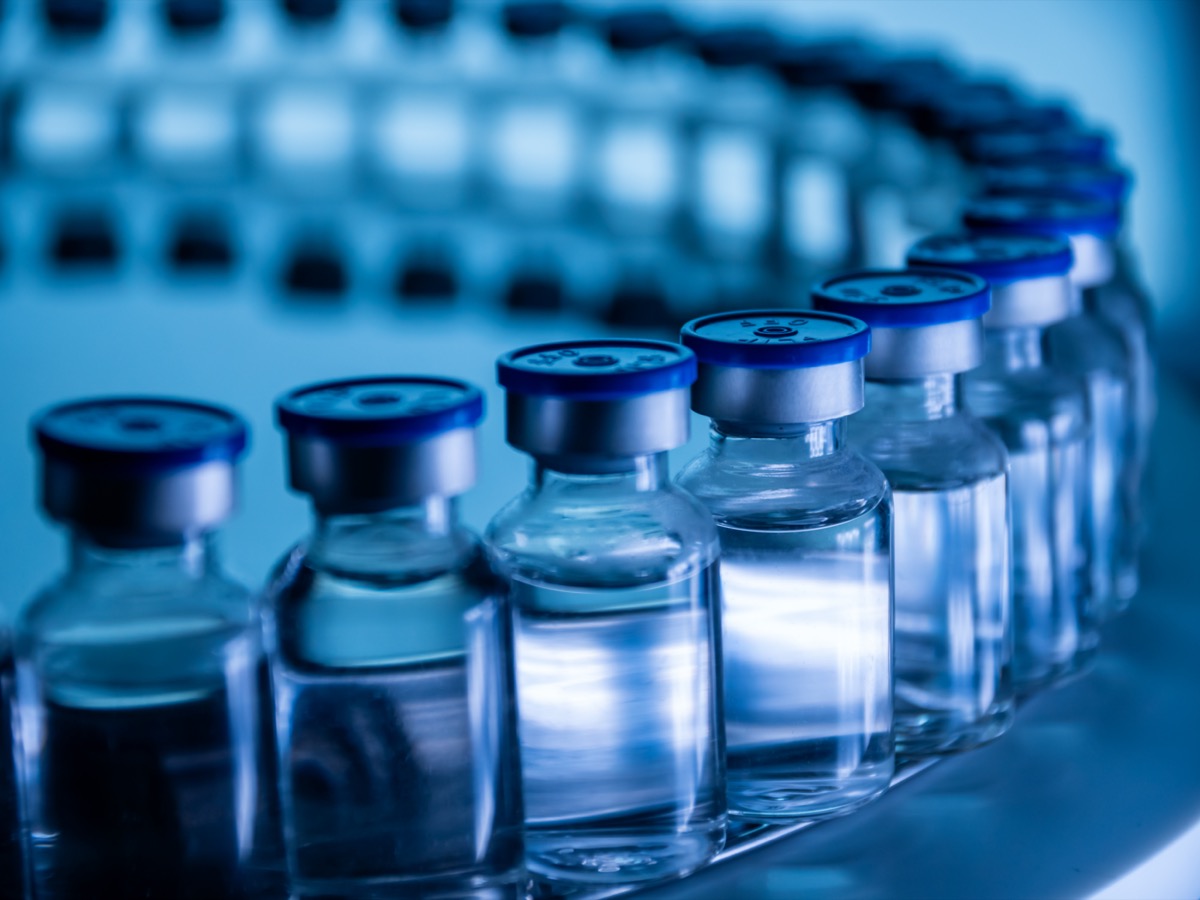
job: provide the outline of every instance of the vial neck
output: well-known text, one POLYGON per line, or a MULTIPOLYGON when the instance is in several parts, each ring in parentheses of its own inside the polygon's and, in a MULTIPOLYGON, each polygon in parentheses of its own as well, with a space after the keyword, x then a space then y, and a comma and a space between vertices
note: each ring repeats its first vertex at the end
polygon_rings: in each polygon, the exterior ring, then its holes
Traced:
POLYGON ((876 418, 887 421, 926 421, 942 419, 956 414, 961 409, 956 374, 937 374, 918 379, 870 380, 866 381, 866 407, 876 418))
POLYGON ((1044 362, 1043 347, 1044 331, 1040 328, 1032 327, 989 330, 985 332, 985 364, 990 368, 1002 371, 1016 371, 1041 367, 1044 362))
POLYGON ((654 491, 665 487, 669 481, 669 466, 667 452, 624 458, 557 460, 535 459, 532 484, 540 491, 562 489, 593 488, 603 490, 654 491))
POLYGON ((215 535, 211 533, 181 537, 175 542, 150 546, 137 546, 109 540, 77 530, 71 534, 70 546, 71 567, 73 572, 92 576, 115 575, 119 576, 134 573, 151 573, 165 577, 190 579, 202 577, 217 568, 217 553, 215 535))
POLYGON ((739 423, 713 422, 710 431, 710 446, 714 453, 727 460, 736 460, 744 456, 758 463, 776 460, 782 463, 793 463, 799 460, 817 458, 833 454, 844 447, 845 418, 812 423, 800 423, 789 426, 775 426, 769 431, 755 429, 739 423))

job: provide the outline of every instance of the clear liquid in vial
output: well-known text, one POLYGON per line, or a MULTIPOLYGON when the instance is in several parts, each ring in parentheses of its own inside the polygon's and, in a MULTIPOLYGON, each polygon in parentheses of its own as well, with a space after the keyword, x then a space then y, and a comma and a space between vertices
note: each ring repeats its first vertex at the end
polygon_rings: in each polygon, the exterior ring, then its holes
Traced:
POLYGON ((815 817, 849 811, 885 791, 893 774, 891 616, 888 525, 880 505, 850 519, 823 527, 771 530, 741 528, 728 520, 718 522, 722 550, 723 662, 730 807, 734 815, 753 821, 815 817))
POLYGON ((725 817, 720 729, 712 690, 715 649, 708 603, 715 595, 715 563, 680 580, 619 587, 570 586, 513 578, 515 656, 526 819, 527 864, 536 877, 598 883, 650 880, 692 871, 716 853, 724 843, 725 817))
POLYGON ((938 753, 975 746, 1002 733, 1010 725, 1015 708, 1010 679, 1011 635, 1006 629, 1010 619, 1009 544, 1005 474, 946 490, 906 490, 894 483, 896 730, 898 750, 914 754, 938 753))
POLYGON ((22 696, 23 773, 28 782, 33 894, 41 900, 74 900, 85 897, 123 897, 200 900, 241 895, 242 864, 249 850, 256 787, 253 703, 256 643, 224 622, 187 622, 174 634, 148 634, 146 643, 88 644, 88 635, 79 635, 74 651, 91 659, 77 668, 100 679, 55 681, 53 658, 42 667, 49 672, 38 701, 22 696), (157 660, 198 658, 206 654, 226 655, 225 676, 160 681, 152 692, 136 685, 139 671, 152 671, 157 660))
POLYGON ((1013 550, 1014 678, 1018 693, 1030 693, 1085 667, 1098 642, 1093 599, 1088 584, 1088 531, 1086 489, 1087 440, 1076 440, 1040 449, 1010 451, 1011 501, 1013 550))
POLYGON ((399 583, 332 578, 303 565, 289 585, 290 593, 307 596, 311 617, 301 634, 281 628, 282 660, 274 672, 291 889, 299 896, 373 897, 412 893, 430 897, 515 898, 520 857, 521 809, 509 729, 509 677, 494 650, 502 644, 496 630, 503 627, 489 593, 493 581, 473 578, 473 567, 399 583), (325 621, 321 610, 346 613, 325 621))
POLYGON ((13 682, 14 671, 11 651, 0 634, 0 898, 7 900, 22 896, 23 886, 21 843, 16 779, 12 741, 14 736, 12 717, 13 682))

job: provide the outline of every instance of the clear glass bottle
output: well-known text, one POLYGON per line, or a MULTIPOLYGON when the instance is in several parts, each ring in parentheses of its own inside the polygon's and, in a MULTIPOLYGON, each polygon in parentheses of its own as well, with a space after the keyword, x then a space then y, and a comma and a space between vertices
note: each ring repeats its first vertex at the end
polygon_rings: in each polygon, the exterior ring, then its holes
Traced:
POLYGON ((911 756, 969 749, 1001 735, 1012 723, 1015 707, 1011 675, 1012 648, 1007 453, 1000 440, 964 408, 958 375, 980 365, 983 355, 982 316, 990 305, 990 289, 979 277, 945 270, 876 271, 844 275, 822 283, 813 294, 815 308, 856 316, 872 327, 872 349, 865 362, 867 404, 849 423, 850 444, 879 466, 891 484, 894 509, 895 657, 895 730, 898 753, 911 756))
POLYGON ((1129 487, 1139 483, 1136 454, 1136 417, 1133 392, 1135 360, 1131 357, 1118 332, 1084 301, 1085 290, 1109 281, 1115 265, 1110 243, 1120 224, 1115 206, 1108 202, 1070 195, 1011 194, 972 201, 964 215, 965 225, 975 230, 1021 231, 1060 234, 1070 242, 1074 260, 1069 277, 1075 290, 1070 315, 1047 329, 1045 351, 1054 368, 1081 376, 1086 383, 1091 436, 1088 448, 1088 474, 1090 534, 1089 581, 1101 622, 1125 607, 1137 585, 1137 549, 1139 490, 1129 487))
POLYGON ((1075 295, 1068 277, 1072 256, 1064 240, 1047 235, 995 234, 947 234, 922 239, 908 254, 910 266, 953 268, 984 278, 992 285, 992 309, 984 316, 985 342, 983 365, 963 375, 962 389, 967 409, 994 430, 1008 449, 1012 563, 1013 627, 1013 682, 1018 695, 1028 695, 1082 669, 1094 654, 1099 638, 1095 603, 1087 580, 1090 538, 1088 454, 1089 432, 1086 389, 1082 379, 1052 367, 1042 353, 1046 329, 1070 315, 1075 295))
POLYGON ((900 264, 906 247, 921 233, 913 229, 911 212, 928 182, 935 155, 912 126, 911 111, 927 98, 952 87, 963 77, 955 64, 938 52, 890 56, 881 52, 872 59, 865 59, 847 83, 850 91, 868 116, 870 130, 869 149, 851 182, 852 206, 856 254, 853 265, 892 266, 900 264))
POLYGON ((684 113, 695 78, 679 45, 684 26, 667 8, 618 8, 603 15, 598 25, 608 49, 603 70, 587 100, 594 108, 594 129, 587 146, 589 198, 599 224, 618 241, 637 245, 669 236, 677 225, 683 194, 680 172, 685 148, 683 142, 684 113))
POLYGON ((24 897, 23 868, 14 749, 15 732, 13 727, 14 671, 11 634, 7 626, 0 626, 0 898, 24 897))
POLYGON ((531 486, 496 515, 486 532, 490 553, 511 590, 528 867, 543 882, 600 884, 643 881, 679 875, 697 868, 724 846, 726 813, 718 659, 719 643, 718 543, 711 517, 695 499, 669 481, 667 451, 686 443, 688 432, 687 388, 695 378, 695 357, 684 348, 666 342, 612 339, 539 345, 508 353, 499 362, 500 384, 508 390, 507 441, 534 458, 531 486))
POLYGON ((778 43, 775 32, 759 23, 733 20, 716 4, 697 4, 693 8, 698 14, 688 26, 690 51, 699 65, 685 113, 684 164, 684 212, 679 240, 692 264, 703 268, 698 288, 708 294, 703 303, 684 307, 698 311, 746 305, 747 298, 770 296, 777 289, 778 273, 774 271, 780 240, 782 206, 777 190, 781 126, 789 119, 786 92, 769 68, 778 43))
POLYGON ((42 415, 34 425, 42 460, 42 503, 47 514, 71 528, 71 561, 67 572, 21 611, 15 637, 19 769, 32 896, 45 900, 108 896, 200 899, 239 896, 253 848, 260 758, 258 693, 259 627, 248 591, 221 573, 213 533, 231 511, 235 500, 234 464, 246 445, 246 429, 238 417, 217 407, 174 400, 115 398, 63 404, 42 415))
MULTIPOLYGON (((848 81, 872 60, 872 49, 862 41, 846 38, 781 40, 772 61, 772 68, 788 89, 785 126, 781 127, 776 157, 774 190, 777 196, 779 224, 776 236, 781 268, 791 283, 807 287, 818 274, 850 266, 855 246, 851 183, 852 175, 862 168, 870 146, 871 134, 868 122, 847 91, 848 81)), ((796 297, 799 304, 807 303, 807 297, 796 297)))
MULTIPOLYGON (((1147 479, 1152 435, 1157 407, 1152 305, 1138 282, 1129 251, 1115 233, 1099 235, 1078 235, 1073 240, 1085 260, 1092 260, 1080 284, 1084 314, 1107 323, 1124 348, 1132 392, 1131 403, 1134 422, 1130 456, 1122 476, 1121 493, 1124 512, 1130 524, 1115 580, 1114 605, 1101 613, 1110 615, 1124 610, 1138 589, 1138 559, 1146 531, 1147 479)), ((983 174, 984 187, 990 194, 1078 194, 1113 203, 1123 210, 1132 180, 1128 171, 1112 162, 1035 160, 1018 165, 988 168, 983 174)), ((1068 343, 1079 343, 1079 336, 1068 343)))
POLYGON ((869 329, 858 320, 834 314, 773 310, 708 316, 686 324, 681 339, 700 359, 700 376, 693 391, 692 409, 713 419, 710 448, 682 469, 678 482, 702 501, 715 518, 721 543, 722 646, 730 814, 747 821, 779 821, 847 812, 886 791, 894 770, 892 626, 892 507, 888 483, 876 466, 844 443, 845 419, 863 405, 862 359, 869 347, 869 329))
POLYGON ((364 897, 393 896, 516 897, 521 887, 521 802, 513 719, 511 662, 503 593, 489 570, 479 540, 458 522, 455 498, 474 485, 477 426, 483 415, 483 395, 469 384, 447 379, 396 377, 327 382, 291 392, 277 403, 278 422, 287 433, 290 486, 311 498, 316 516, 311 533, 283 558, 270 581, 264 601, 279 740, 279 771, 290 891, 297 897, 364 897))

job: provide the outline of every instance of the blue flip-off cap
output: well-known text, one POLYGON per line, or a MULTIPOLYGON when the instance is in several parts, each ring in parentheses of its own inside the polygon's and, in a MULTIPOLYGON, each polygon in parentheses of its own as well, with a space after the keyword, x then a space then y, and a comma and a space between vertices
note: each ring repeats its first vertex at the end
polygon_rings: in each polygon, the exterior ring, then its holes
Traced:
POLYGON ((675 41, 683 36, 683 28, 678 18, 662 7, 647 6, 617 9, 604 16, 600 23, 600 28, 610 48, 620 52, 638 52, 660 47, 675 41))
POLYGON ((965 226, 971 230, 1021 232, 1044 232, 1069 235, 1086 234, 1109 237, 1120 229, 1120 208, 1112 202, 1078 195, 1060 194, 1023 193, 1008 195, 979 197, 970 201, 965 208, 962 219, 965 226))
POLYGON ((49 409, 35 419, 33 430, 37 445, 46 457, 82 467, 112 469, 135 474, 178 470, 213 461, 235 461, 244 453, 248 440, 248 428, 240 416, 222 407, 180 399, 132 396, 90 399, 62 404, 49 409))
POLYGON ((277 423, 291 436, 318 438, 340 443, 368 446, 380 446, 417 441, 460 428, 476 426, 484 416, 484 398, 481 391, 469 383, 454 379, 417 376, 381 376, 322 382, 290 391, 276 402, 277 423))
POLYGON ((1130 171, 1115 164, 1084 164, 1065 161, 1046 161, 1008 166, 988 166, 983 169, 982 176, 985 192, 997 195, 1039 193, 1063 194, 1079 194, 1120 204, 1126 200, 1132 183, 1130 171))
POLYGON ((808 310, 777 309, 721 313, 695 319, 687 323, 681 331, 681 342, 695 352, 698 359, 708 365, 761 369, 789 369, 817 367, 862 359, 870 350, 870 331, 865 323, 849 316, 808 310))
POLYGON ((1001 285, 1023 280, 1068 275, 1073 262, 1071 247, 1063 237, 1047 234, 999 233, 972 232, 931 235, 917 242, 907 254, 907 264, 916 267, 943 267, 973 274, 985 279, 993 285, 1001 285))
POLYGON ((985 280, 973 274, 942 269, 909 269, 905 270, 864 270, 835 276, 815 286, 812 292, 813 303, 818 309, 857 317, 872 327, 918 327, 981 318, 991 306, 991 290, 985 280))
POLYGON ((540 344, 520 349, 502 355, 497 363, 498 383, 514 393, 582 400, 616 400, 687 387, 695 381, 697 372, 695 355, 685 347, 662 341, 627 339, 597 339, 540 344))

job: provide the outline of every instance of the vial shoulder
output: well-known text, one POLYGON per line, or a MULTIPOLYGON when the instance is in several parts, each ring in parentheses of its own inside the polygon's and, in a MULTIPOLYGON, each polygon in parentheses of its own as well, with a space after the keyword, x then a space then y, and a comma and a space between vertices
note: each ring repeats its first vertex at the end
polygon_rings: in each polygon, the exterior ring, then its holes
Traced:
POLYGON ((1124 370, 1127 362, 1125 345, 1112 323, 1096 314, 1090 312, 1072 317, 1049 327, 1046 332, 1047 347, 1053 363, 1058 368, 1075 373, 1088 373, 1098 370, 1107 371, 1119 376, 1124 370))
POLYGON ((460 527, 447 534, 420 541, 408 541, 392 544, 376 541, 368 545, 331 548, 309 538, 301 540, 283 555, 270 574, 263 595, 264 606, 275 613, 285 606, 328 595, 344 596, 359 593, 400 596, 434 587, 454 585, 456 590, 466 593, 485 594, 495 589, 496 579, 490 569, 481 539, 468 529, 460 527))
POLYGON ((812 527, 851 520, 877 507, 890 505, 890 486, 881 468, 853 447, 845 446, 832 453, 813 458, 762 462, 749 458, 727 459, 709 449, 686 466, 679 476, 679 485, 695 495, 719 524, 746 521, 770 522, 779 527, 812 527))
POLYGON ((1039 366, 1012 372, 999 372, 981 369, 966 374, 963 381, 964 398, 969 411, 990 426, 995 419, 1032 420, 1048 421, 1067 418, 1086 423, 1086 383, 1081 376, 1054 366, 1039 366))
POLYGON ((500 511, 489 526, 485 539, 495 568, 507 578, 520 573, 531 578, 581 584, 603 581, 636 583, 666 579, 706 566, 717 554, 717 533, 709 512, 693 495, 672 484, 652 491, 625 492, 621 496, 557 498, 526 492, 500 511))
POLYGON ((850 443, 880 468, 895 489, 932 490, 969 485, 1003 474, 1007 467, 1007 452, 1000 439, 976 417, 968 413, 960 413, 939 419, 908 422, 880 421, 872 418, 855 416, 850 421, 848 431, 850 443))
POLYGON ((468 554, 444 566, 412 568, 398 561, 392 569, 357 572, 331 566, 302 541, 278 563, 264 594, 264 624, 268 649, 276 663, 287 669, 360 671, 412 664, 440 664, 460 660, 465 650, 468 619, 487 604, 503 604, 505 591, 489 565, 481 543, 472 537, 468 554))
POLYGON ((93 628, 99 640, 105 633, 117 641, 124 634, 155 627, 165 630, 212 627, 233 632, 255 628, 256 618, 252 592, 248 588, 221 572, 212 571, 195 578, 144 578, 134 574, 99 577, 72 572, 62 574, 35 595, 22 607, 15 620, 14 631, 23 645, 31 641, 53 641, 63 634, 78 634, 93 628))

